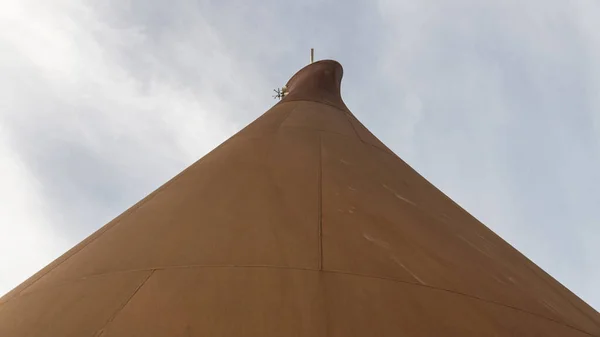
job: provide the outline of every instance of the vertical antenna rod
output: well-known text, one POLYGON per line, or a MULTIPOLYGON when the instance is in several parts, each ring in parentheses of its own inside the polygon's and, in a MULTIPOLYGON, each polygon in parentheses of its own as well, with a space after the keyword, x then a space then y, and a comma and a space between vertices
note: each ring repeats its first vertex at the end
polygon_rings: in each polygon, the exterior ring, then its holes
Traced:
POLYGON ((314 61, 314 48, 311 48, 310 61, 311 65, 314 61))

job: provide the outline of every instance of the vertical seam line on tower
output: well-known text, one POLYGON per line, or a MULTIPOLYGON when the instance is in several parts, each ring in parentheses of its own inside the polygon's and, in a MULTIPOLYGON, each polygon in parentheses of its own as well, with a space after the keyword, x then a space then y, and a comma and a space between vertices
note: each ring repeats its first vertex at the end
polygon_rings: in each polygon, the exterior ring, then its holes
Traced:
POLYGON ((319 240, 318 251, 319 259, 318 264, 318 268, 320 271, 323 270, 323 243, 322 236, 323 232, 322 225, 323 220, 322 211, 323 207, 322 186, 323 167, 322 162, 323 162, 322 139, 322 133, 318 131, 319 142, 319 146, 318 183, 318 242, 319 240))

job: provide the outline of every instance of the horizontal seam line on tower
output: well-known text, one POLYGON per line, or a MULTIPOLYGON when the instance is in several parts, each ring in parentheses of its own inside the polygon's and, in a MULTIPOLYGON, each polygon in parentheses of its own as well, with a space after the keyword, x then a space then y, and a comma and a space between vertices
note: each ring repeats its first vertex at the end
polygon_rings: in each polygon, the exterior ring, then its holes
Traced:
MULTIPOLYGON (((316 132, 322 132, 341 136, 354 139, 354 137, 350 135, 345 134, 329 130, 320 129, 312 128, 307 126, 295 125, 281 125, 281 128, 286 128, 305 129, 310 130, 316 132)), ((371 147, 387 155, 395 158, 397 157, 395 154, 391 153, 386 150, 382 149, 377 146, 364 141, 359 137, 358 141, 363 144, 371 147)), ((241 139, 260 139, 269 136, 273 136, 273 134, 265 134, 267 135, 255 136, 240 136, 241 139)))
MULTIPOLYGON (((307 126, 295 125, 297 126, 291 125, 283 125, 280 127, 285 128, 289 128, 306 129, 311 130, 317 132, 322 132, 343 136, 343 137, 354 138, 350 135, 341 133, 329 130, 320 129, 312 128, 307 126)), ((356 136, 358 137, 358 141, 365 145, 372 147, 390 156, 392 156, 396 157, 395 154, 389 152, 377 146, 364 141, 359 137, 361 136, 356 136)), ((354 128, 353 125, 352 128, 354 128)))
POLYGON ((342 136, 350 138, 352 138, 352 136, 342 133, 334 131, 322 129, 314 128, 308 126, 294 125, 282 125, 281 128, 289 128, 302 129, 306 129, 317 132, 321 133, 321 132, 333 134, 342 136))
MULTIPOLYGON (((438 287, 397 279, 381 276, 367 275, 358 273, 335 270, 322 270, 307 268, 285 266, 265 265, 183 265, 179 266, 168 266, 137 269, 113 271, 109 272, 88 275, 77 279, 58 282, 55 286, 63 285, 93 278, 116 274, 138 272, 157 271, 174 269, 213 268, 257 268, 304 271, 313 272, 319 272, 382 280, 397 283, 416 286, 432 290, 442 291, 487 303, 503 307, 532 315, 581 332, 594 337, 600 337, 564 322, 560 321, 514 306, 479 297, 454 290, 438 287)), ((15 296, 15 298, 29 295, 48 288, 54 288, 51 286, 47 286, 21 295, 15 296)))
MULTIPOLYGON (((333 105, 326 103, 318 101, 309 100, 303 99, 297 99, 299 100, 294 100, 278 103, 281 104, 296 102, 310 102, 314 103, 321 104, 331 107, 340 111, 344 113, 347 117, 351 117, 350 113, 351 114, 350 110, 345 110, 333 105)), ((381 151, 390 155, 395 155, 394 153, 390 153, 388 150, 380 148, 379 146, 372 144, 369 143, 363 140, 358 133, 355 128, 351 121, 349 121, 358 138, 361 142, 365 144, 373 147, 381 151)))
POLYGON ((345 113, 349 113, 351 111, 348 109, 343 109, 339 107, 332 104, 320 101, 311 100, 305 99, 291 99, 293 100, 282 101, 275 105, 282 105, 287 103, 296 102, 311 102, 325 105, 336 109, 341 111, 345 113))
MULTIPOLYGON (((570 304, 570 305, 595 324, 597 323, 595 319, 585 311, 575 304, 571 300, 568 296, 564 296, 564 292, 557 288, 546 279, 543 275, 539 275, 534 268, 530 266, 530 263, 525 263, 525 267, 531 271, 535 275, 539 278, 552 289, 557 292, 560 297, 570 304)), ((534 263, 533 266, 537 267, 534 263)), ((558 282, 557 280, 554 281, 558 282)))
MULTIPOLYGON (((397 158, 398 156, 390 150, 381 148, 378 146, 365 141, 358 134, 351 121, 349 122, 359 141, 364 144, 382 152, 387 155, 397 158)), ((332 105, 325 103, 316 101, 308 100, 294 100, 278 103, 277 105, 296 102, 308 102, 326 105, 342 112, 347 116, 345 117, 350 117, 349 110, 344 110, 332 105)), ((317 129, 312 128, 304 126, 283 126, 281 122, 280 127, 303 128, 315 131, 320 131, 343 136, 352 137, 348 135, 344 134, 327 130, 317 129)), ((261 138, 261 136, 256 137, 248 136, 244 137, 255 139, 253 138, 261 138)), ((236 137, 239 133, 235 135, 236 137)), ((296 108, 292 109, 295 110, 296 108)))
MULTIPOLYGON (((193 165, 193 163, 177 175, 150 194, 132 206, 123 213, 115 218, 113 221, 120 217, 122 218, 110 225, 110 223, 100 228, 95 233, 89 234, 91 236, 97 233, 99 234, 61 261, 55 266, 43 273, 32 282, 26 286, 16 294, 8 298, 5 303, 9 302, 14 298, 18 297, 25 291, 54 270, 60 266, 72 257, 80 252, 95 241, 122 222, 126 218, 130 216, 136 212, 148 202, 156 197, 187 172, 193 165)), ((216 147, 218 148, 226 142, 226 141, 216 147)))

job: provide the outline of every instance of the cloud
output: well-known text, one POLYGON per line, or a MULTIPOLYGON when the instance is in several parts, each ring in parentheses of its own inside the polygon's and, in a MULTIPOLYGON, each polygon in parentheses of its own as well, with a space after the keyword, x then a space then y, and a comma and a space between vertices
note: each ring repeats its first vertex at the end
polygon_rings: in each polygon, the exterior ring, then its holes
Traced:
MULTIPOLYGON (((0 284, 0 292, 5 292, 49 261, 148 193, 224 140, 247 122, 252 115, 240 116, 229 112, 242 105, 259 110, 259 103, 243 91, 244 80, 235 77, 234 63, 210 31, 194 31, 157 43, 141 25, 111 25, 95 10, 78 2, 56 2, 14 1, 5 4, 0 18, 3 26, 0 35, 1 104, 2 148, 1 165, 7 168, 8 176, 3 170, 2 198, 13 202, 2 204, 2 237, 11 238, 12 245, 3 245, 4 258, 0 273, 10 278, 0 284), (156 54, 151 48, 165 48, 170 53, 156 54), (21 184, 22 193, 14 198, 21 184)), ((203 18, 191 17, 198 23, 203 18)))
POLYGON ((48 209, 39 190, 39 184, 29 171, 27 167, 13 151, 5 145, 4 129, 0 126, 0 172, 3 172, 0 176, 0 204, 2 208, 0 215, 0 274, 0 292, 5 292, 19 283, 34 272, 43 267, 59 254, 65 244, 57 233, 53 230, 52 225, 47 219, 48 209))
MULTIPOLYGON (((131 203, 154 187, 226 138, 237 128, 226 112, 231 109, 227 102, 220 102, 213 86, 204 82, 188 83, 169 78, 175 70, 183 73, 185 69, 164 69, 165 62, 158 59, 144 47, 149 37, 137 26, 115 28, 107 24, 89 8, 64 2, 61 6, 30 6, 23 2, 15 2, 10 25, 12 29, 3 31, 3 40, 10 45, 12 54, 5 55, 3 73, 10 74, 2 87, 12 93, 3 114, 3 121, 13 132, 13 144, 42 182, 44 192, 55 208, 79 214, 73 220, 85 220, 79 236, 89 233, 91 223, 97 227, 99 212, 105 221, 107 215, 119 211, 125 203, 131 203), (138 63, 138 68, 130 67, 123 59, 126 55, 138 63)), ((185 68, 186 58, 193 58, 207 69, 226 67, 227 59, 221 55, 202 57, 201 52, 192 48, 181 50, 189 41, 171 41, 173 51, 168 57, 177 58, 170 63, 185 68)), ((196 39, 217 54, 221 51, 210 36, 204 38, 195 34, 196 39)), ((230 77, 222 80, 221 86, 235 88, 235 82, 230 77)))

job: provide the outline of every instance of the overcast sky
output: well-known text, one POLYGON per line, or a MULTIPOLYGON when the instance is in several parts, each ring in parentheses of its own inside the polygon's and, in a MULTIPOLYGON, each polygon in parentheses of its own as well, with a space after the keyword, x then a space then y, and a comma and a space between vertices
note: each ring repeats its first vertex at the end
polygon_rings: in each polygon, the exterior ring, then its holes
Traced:
POLYGON ((271 92, 308 62, 310 46, 315 48, 317 59, 334 58, 344 65, 343 97, 351 110, 381 140, 439 188, 594 307, 600 308, 600 21, 600 3, 595 0, 448 0, 282 1, 256 1, 72 0, 0 0, 0 294, 3 294, 182 170, 275 104, 271 92))

